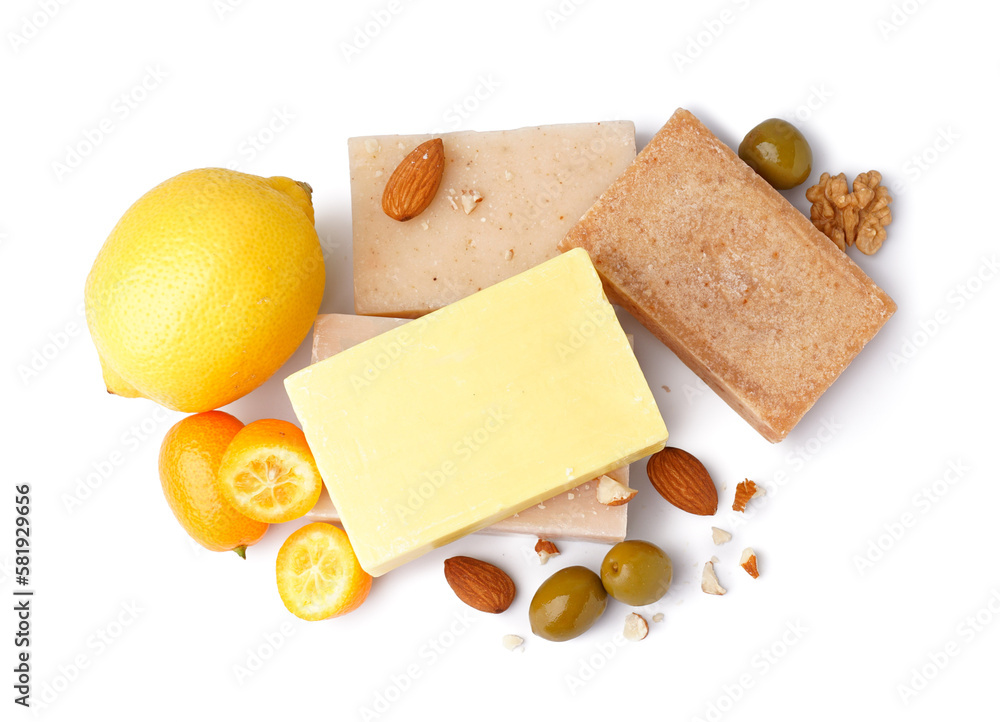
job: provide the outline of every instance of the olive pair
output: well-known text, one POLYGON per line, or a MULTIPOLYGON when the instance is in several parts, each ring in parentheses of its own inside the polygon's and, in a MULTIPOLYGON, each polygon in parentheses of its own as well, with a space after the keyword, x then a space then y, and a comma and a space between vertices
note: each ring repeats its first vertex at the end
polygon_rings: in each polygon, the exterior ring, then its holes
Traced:
POLYGON ((536 591, 529 608, 529 621, 534 634, 552 641, 564 641, 578 636, 590 628, 605 611, 608 595, 624 603, 635 606, 650 604, 660 599, 666 592, 672 580, 672 564, 670 559, 658 546, 644 541, 634 540, 619 543, 610 550, 602 562, 600 576, 584 566, 569 567, 552 574, 536 591))

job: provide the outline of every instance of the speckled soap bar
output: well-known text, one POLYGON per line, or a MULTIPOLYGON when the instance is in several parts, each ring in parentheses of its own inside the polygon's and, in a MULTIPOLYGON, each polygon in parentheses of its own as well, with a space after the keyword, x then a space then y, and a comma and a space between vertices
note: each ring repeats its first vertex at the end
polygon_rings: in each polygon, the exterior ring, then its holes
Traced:
POLYGON ((432 135, 387 135, 350 138, 348 144, 351 179, 355 308, 358 314, 415 318, 465 297, 558 255, 557 243, 635 157, 634 124, 628 120, 609 122, 557 125, 488 132, 465 131, 442 134, 445 162, 441 185, 430 206, 417 217, 401 223, 383 213, 381 201, 386 182, 403 157, 432 135))
POLYGON ((562 241, 560 249, 586 248, 614 301, 625 307, 770 442, 783 439, 896 310, 896 304, 855 263, 691 114, 681 108, 562 241))
MULTIPOLYGON (((533 506, 483 529, 481 533, 524 534, 550 540, 579 540, 614 543, 624 540, 627 532, 627 505, 607 506, 597 501, 597 481, 589 481, 583 484, 533 506)), ((400 319, 339 314, 323 314, 317 318, 314 329, 312 356, 312 363, 316 363, 405 323, 400 319)), ((316 506, 306 515, 311 521, 339 521, 339 514, 324 487, 316 506)), ((629 481, 629 465, 609 472, 609 476, 627 485, 629 481)))

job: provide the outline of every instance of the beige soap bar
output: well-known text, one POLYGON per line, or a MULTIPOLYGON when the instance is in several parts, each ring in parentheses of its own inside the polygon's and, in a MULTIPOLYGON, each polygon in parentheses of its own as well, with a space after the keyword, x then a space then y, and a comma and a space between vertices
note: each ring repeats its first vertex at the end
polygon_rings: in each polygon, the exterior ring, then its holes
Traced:
MULTIPOLYGON (((485 533, 509 533, 530 535, 549 540, 579 540, 614 543, 624 540, 627 529, 627 505, 607 506, 597 501, 596 482, 588 482, 538 504, 482 530, 485 533)), ((324 314, 317 317, 314 329, 312 363, 316 363, 402 324, 407 321, 392 318, 335 314, 324 314)), ((313 521, 339 521, 339 515, 325 487, 317 503, 306 517, 313 521)), ((629 466, 624 466, 607 474, 627 486, 629 481, 629 466)))
POLYGON ((586 248, 606 283, 610 296, 636 317, 771 443, 783 439, 896 310, 894 302, 863 271, 690 113, 679 109, 624 173, 559 244, 562 249, 586 248))
POLYGON ((363 569, 378 576, 449 542, 490 525, 663 448, 668 433, 651 392, 586 251, 574 249, 420 319, 391 330, 287 377, 284 386, 363 569))
POLYGON ((596 123, 557 125, 488 132, 465 131, 442 134, 446 163, 439 191, 428 209, 412 220, 400 222, 388 217, 381 208, 382 191, 393 170, 412 149, 434 135, 399 135, 356 137, 348 140, 351 179, 355 308, 358 314, 416 318, 533 267, 558 254, 557 243, 635 157, 634 124, 628 120, 596 123))

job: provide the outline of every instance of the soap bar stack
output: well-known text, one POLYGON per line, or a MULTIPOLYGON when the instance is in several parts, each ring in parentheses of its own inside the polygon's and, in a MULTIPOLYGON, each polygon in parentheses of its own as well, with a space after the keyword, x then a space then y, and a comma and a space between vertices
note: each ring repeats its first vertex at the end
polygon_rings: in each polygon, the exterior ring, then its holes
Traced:
MULTIPOLYGON (((610 506, 598 502, 596 480, 589 480, 580 485, 525 509, 482 530, 486 532, 505 534, 525 534, 548 540, 578 540, 617 544, 626 538, 628 504, 610 506)), ((400 319, 340 314, 323 314, 318 317, 315 324, 312 363, 316 363, 407 322, 400 319)), ((340 515, 325 488, 315 506, 306 516, 313 521, 340 521, 340 515)), ((629 465, 608 472, 608 476, 628 487, 629 481, 629 465)))
POLYGON ((668 434, 650 390, 586 252, 569 252, 419 319, 360 344, 290 376, 284 383, 328 489, 363 568, 377 576, 434 548, 503 519, 591 479, 662 449, 668 434))

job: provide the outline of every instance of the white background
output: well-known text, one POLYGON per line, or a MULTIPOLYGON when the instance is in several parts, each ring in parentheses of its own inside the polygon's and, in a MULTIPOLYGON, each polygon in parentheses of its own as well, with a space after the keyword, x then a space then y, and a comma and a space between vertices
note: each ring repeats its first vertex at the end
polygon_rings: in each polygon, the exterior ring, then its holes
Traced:
MULTIPOLYGON (((996 718, 995 692, 1000 644, 1000 576, 997 572, 996 363, 998 317, 996 203, 997 5, 985 2, 722 0, 706 3, 612 1, 331 3, 191 0, 163 3, 8 0, 0 17, 3 115, 0 185, 4 485, 0 549, 2 719, 30 716, 13 704, 13 485, 32 483, 33 693, 44 718, 163 719, 316 715, 314 719, 623 718, 756 720, 996 718), (350 312, 352 303, 347 136, 631 118, 642 146, 678 106, 688 107, 730 145, 764 117, 794 118, 813 145, 815 173, 879 169, 896 192, 888 241, 876 257, 852 256, 899 304, 899 311, 783 444, 768 445, 632 319, 623 318, 671 433, 671 442, 700 456, 722 490, 722 511, 712 520, 688 516, 659 499, 636 464, 630 535, 662 545, 675 560, 675 585, 669 596, 646 611, 666 615, 642 643, 616 644, 628 608, 615 602, 592 631, 564 645, 530 637, 527 605, 540 580, 562 565, 599 565, 605 547, 572 542, 546 568, 537 565, 529 538, 475 536, 379 578, 366 605, 344 618, 306 624, 287 613, 276 594, 273 565, 278 546, 299 523, 275 526, 243 561, 197 548, 175 522, 161 494, 155 463, 161 437, 181 415, 106 394, 81 310, 84 278, 105 237, 126 208, 150 187, 188 168, 230 164, 259 175, 286 175, 311 183, 329 273, 323 311, 350 312), (512 609, 495 618, 458 603, 443 579, 442 559, 458 553, 486 557, 511 573, 520 591, 512 609), (771 488, 743 519, 727 511, 736 483, 748 475, 771 488), (699 590, 700 567, 715 553, 726 597, 707 596, 699 590), (736 564, 748 544, 759 552, 761 577, 754 582, 736 564), (732 543, 716 549, 709 538, 712 524, 734 531, 732 543), (506 632, 527 637, 523 653, 502 649, 506 632)), ((308 342, 272 381, 227 409, 243 420, 293 416, 279 380, 306 363, 308 342)), ((801 188, 787 197, 807 211, 801 188)))

